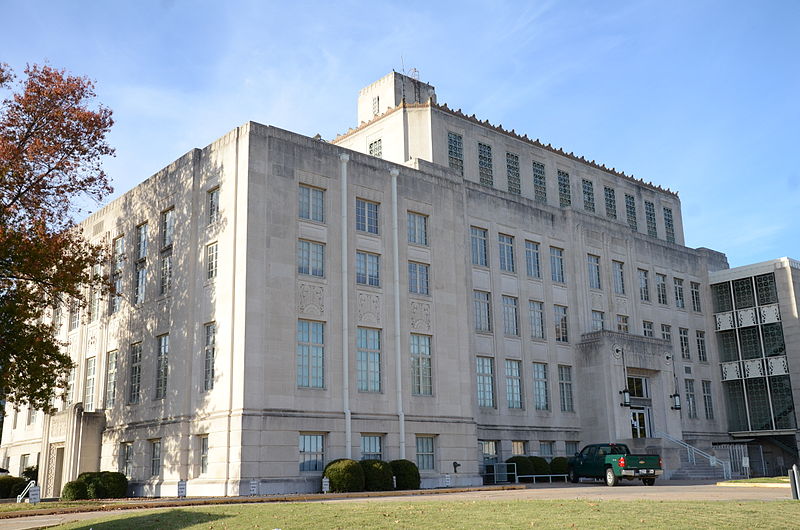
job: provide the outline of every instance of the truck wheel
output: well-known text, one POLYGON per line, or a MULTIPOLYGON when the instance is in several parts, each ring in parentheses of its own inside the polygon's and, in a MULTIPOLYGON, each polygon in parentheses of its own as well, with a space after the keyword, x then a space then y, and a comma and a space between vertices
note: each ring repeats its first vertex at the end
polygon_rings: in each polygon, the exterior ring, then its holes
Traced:
POLYGON ((618 483, 618 477, 614 474, 614 470, 610 467, 606 469, 605 480, 607 486, 612 487, 616 486, 618 483))
POLYGON ((645 486, 653 486, 655 482, 655 478, 643 478, 642 481, 645 486))
POLYGON ((569 472, 569 481, 572 483, 579 483, 580 478, 576 473, 574 469, 570 469, 569 472))

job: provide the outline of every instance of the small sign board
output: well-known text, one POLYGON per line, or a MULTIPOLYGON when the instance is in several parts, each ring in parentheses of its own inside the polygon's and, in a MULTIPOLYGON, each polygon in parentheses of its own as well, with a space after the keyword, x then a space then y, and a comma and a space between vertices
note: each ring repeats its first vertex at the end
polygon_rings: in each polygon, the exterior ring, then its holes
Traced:
POLYGON ((322 479, 322 492, 326 494, 330 492, 330 480, 327 476, 322 479))
POLYGON ((40 501, 40 487, 38 486, 33 486, 29 491, 29 503, 32 504, 38 504, 40 501))
POLYGON ((250 496, 257 496, 258 494, 258 489, 259 481, 255 480, 250 480, 249 487, 249 492, 250 496))
POLYGON ((177 484, 177 496, 180 498, 185 498, 186 496, 186 491, 187 485, 186 480, 179 480, 177 484))
POLYGON ((750 461, 749 456, 743 456, 742 459, 742 467, 749 468, 750 466, 750 461))
POLYGON ((451 485, 451 478, 450 474, 445 474, 445 487, 450 487, 451 485))

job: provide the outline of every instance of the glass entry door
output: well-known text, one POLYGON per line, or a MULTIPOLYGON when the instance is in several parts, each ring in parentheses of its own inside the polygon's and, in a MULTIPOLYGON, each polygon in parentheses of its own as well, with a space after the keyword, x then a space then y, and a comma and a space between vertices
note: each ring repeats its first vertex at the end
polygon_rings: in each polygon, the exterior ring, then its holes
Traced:
POLYGON ((649 424, 647 411, 643 408, 631 408, 631 426, 632 438, 647 438, 649 435, 649 424))

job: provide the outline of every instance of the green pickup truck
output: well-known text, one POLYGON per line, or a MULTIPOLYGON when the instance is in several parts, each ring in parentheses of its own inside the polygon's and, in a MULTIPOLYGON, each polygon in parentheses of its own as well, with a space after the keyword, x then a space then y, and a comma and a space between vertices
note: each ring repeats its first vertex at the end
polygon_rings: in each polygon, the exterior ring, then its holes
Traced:
POLYGON ((620 479, 641 479, 644 485, 651 486, 655 483, 655 478, 663 473, 661 456, 657 455, 645 455, 631 454, 626 444, 589 444, 569 460, 569 480, 574 483, 579 482, 580 477, 603 478, 608 486, 616 486, 620 479))

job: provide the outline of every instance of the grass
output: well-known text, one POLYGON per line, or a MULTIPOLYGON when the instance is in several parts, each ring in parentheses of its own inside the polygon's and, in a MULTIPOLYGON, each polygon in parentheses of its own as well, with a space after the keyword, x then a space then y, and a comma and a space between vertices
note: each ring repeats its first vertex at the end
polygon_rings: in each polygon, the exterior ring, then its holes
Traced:
POLYGON ((21 503, 0 503, 0 514, 10 512, 33 510, 68 508, 72 508, 86 506, 101 506, 115 503, 114 501, 106 500, 85 500, 87 501, 56 502, 42 502, 37 504, 21 503))
POLYGON ((429 529, 462 528, 620 528, 645 527, 649 529, 728 528, 787 528, 795 526, 800 518, 800 503, 790 501, 760 502, 727 502, 592 501, 572 500, 521 501, 451 501, 383 502, 326 502, 217 506, 162 509, 120 514, 68 525, 61 528, 106 530, 135 528, 139 530, 155 529, 214 528, 280 529, 311 528, 351 529, 356 528, 422 528, 429 529))
POLYGON ((762 477, 746 479, 740 479, 726 481, 733 483, 774 483, 789 484, 789 480, 788 476, 778 476, 776 477, 762 477))

